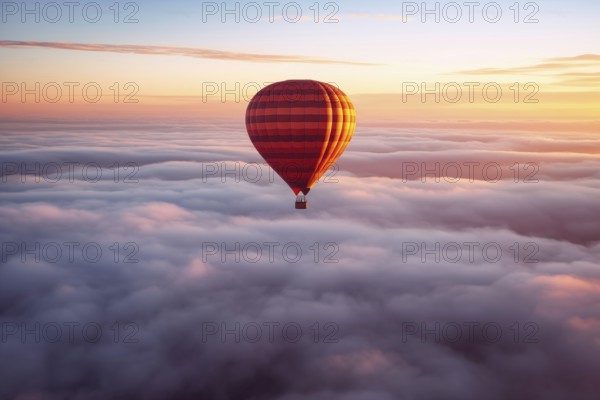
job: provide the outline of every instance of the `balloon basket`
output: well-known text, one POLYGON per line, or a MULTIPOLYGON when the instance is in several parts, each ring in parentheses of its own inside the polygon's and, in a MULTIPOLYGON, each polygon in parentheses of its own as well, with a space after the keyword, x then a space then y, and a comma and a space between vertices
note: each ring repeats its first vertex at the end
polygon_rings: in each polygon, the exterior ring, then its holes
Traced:
POLYGON ((296 209, 307 209, 308 207, 308 203, 305 195, 303 194, 298 194, 296 199, 295 206, 296 209))
POLYGON ((300 201, 296 201, 295 206, 296 209, 307 209, 308 207, 308 202, 304 201, 305 202, 300 201))

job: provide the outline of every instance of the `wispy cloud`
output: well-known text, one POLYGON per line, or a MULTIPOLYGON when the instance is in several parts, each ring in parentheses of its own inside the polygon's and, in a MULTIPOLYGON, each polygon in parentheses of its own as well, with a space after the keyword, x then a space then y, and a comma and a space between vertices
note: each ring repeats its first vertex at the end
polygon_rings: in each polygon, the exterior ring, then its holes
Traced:
POLYGON ((232 61, 255 62, 270 63, 298 63, 321 64, 341 64, 359 66, 371 66, 377 64, 317 58, 302 56, 247 53, 226 51, 210 49, 164 46, 137 45, 119 44, 90 44, 55 42, 19 41, 9 41, 5 40, 0 42, 0 48, 18 48, 29 47, 57 49, 79 51, 104 52, 133 54, 152 55, 183 56, 196 58, 213 59, 232 61))
POLYGON ((600 72, 589 70, 600 68, 600 55, 596 54, 583 54, 583 55, 564 57, 556 57, 543 60, 543 63, 527 66, 500 68, 483 68, 458 72, 459 74, 480 75, 533 75, 546 78, 555 78, 556 80, 553 84, 559 87, 574 87, 591 89, 596 88, 600 85, 600 72))
POLYGON ((588 87, 592 85, 600 85, 600 72, 596 71, 597 72, 566 72, 558 75, 561 77, 569 78, 559 82, 560 85, 569 86, 579 86, 588 87))
POLYGON ((588 88, 592 86, 596 86, 596 87, 600 86, 600 77, 587 77, 585 78, 568 79, 559 82, 556 84, 563 86, 571 86, 584 87, 588 88))
POLYGON ((381 14, 359 13, 351 13, 343 16, 344 18, 355 19, 373 20, 382 21, 400 21, 405 22, 412 21, 413 18, 406 16, 395 14, 381 14))
MULTIPOLYGON (((337 16, 336 14, 326 18, 326 21, 331 23, 340 21, 345 19, 362 20, 389 21, 400 21, 405 23, 414 20, 414 18, 405 15, 397 14, 383 14, 361 13, 350 13, 337 16)), ((315 17, 310 15, 305 15, 298 18, 298 22, 315 22, 315 17)), ((264 17, 261 19, 265 21, 276 20, 284 20, 285 18, 280 15, 272 17, 264 17)))
POLYGON ((600 54, 585 54, 576 56, 568 57, 559 57, 550 59, 547 61, 557 61, 561 62, 566 61, 585 61, 583 62, 592 61, 600 61, 600 54))
POLYGON ((582 55, 569 57, 559 57, 547 59, 542 63, 528 66, 501 68, 485 68, 462 71, 458 72, 462 74, 481 75, 501 75, 510 74, 550 72, 564 70, 568 70, 573 68, 588 67, 593 67, 598 66, 600 59, 600 55, 592 54, 586 54, 582 55))
POLYGON ((467 73, 473 75, 501 75, 508 74, 527 73, 544 72, 564 69, 572 66, 559 63, 544 63, 530 66, 521 67, 499 68, 484 68, 472 70, 460 71, 460 73, 467 73))

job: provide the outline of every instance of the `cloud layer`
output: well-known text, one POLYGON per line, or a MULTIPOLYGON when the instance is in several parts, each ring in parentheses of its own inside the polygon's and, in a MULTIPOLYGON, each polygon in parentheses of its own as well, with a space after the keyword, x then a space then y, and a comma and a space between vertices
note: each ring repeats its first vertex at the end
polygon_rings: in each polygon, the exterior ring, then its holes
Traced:
POLYGON ((13 122, 2 126, 0 157, 3 161, 0 239, 6 259, 0 263, 0 320, 2 324, 0 397, 10 399, 113 398, 315 399, 595 399, 600 388, 596 378, 600 357, 600 296, 598 204, 598 139, 592 134, 534 136, 518 134, 377 128, 361 128, 339 163, 309 195, 309 212, 294 211, 291 191, 261 163, 241 127, 234 124, 70 126, 13 122), (499 165, 504 176, 492 181, 479 167, 473 175, 444 175, 444 165, 471 163, 499 165), (514 165, 535 164, 535 183, 513 178, 514 165), (71 182, 65 166, 60 180, 49 166, 75 162, 71 182), (85 339, 80 330, 88 324, 88 336, 94 336, 94 323, 103 328, 97 343, 85 339), (95 263, 96 252, 82 253, 81 248, 94 242, 103 252, 95 263), (63 327, 63 338, 51 344, 53 323, 63 327), (80 243, 70 261, 65 243, 80 243), (77 323, 70 342, 64 323, 77 323), (64 253, 59 259, 50 243, 57 243, 64 253), (40 261, 35 260, 35 243, 40 244, 40 261), (9 245, 27 245, 25 254, 9 245), (419 169, 407 175, 407 164, 419 169))

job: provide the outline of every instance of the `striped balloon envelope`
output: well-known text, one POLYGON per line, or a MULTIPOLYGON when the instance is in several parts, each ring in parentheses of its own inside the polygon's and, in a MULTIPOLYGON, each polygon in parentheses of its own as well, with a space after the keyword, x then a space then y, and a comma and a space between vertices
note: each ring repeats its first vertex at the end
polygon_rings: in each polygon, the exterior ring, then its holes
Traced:
POLYGON ((246 127, 252 143, 263 158, 290 187, 297 196, 296 208, 302 209, 307 208, 306 196, 313 186, 338 159, 347 147, 353 135, 356 123, 356 116, 354 107, 347 95, 333 85, 312 80, 289 80, 272 84, 259 91, 249 103, 246 113, 246 127))

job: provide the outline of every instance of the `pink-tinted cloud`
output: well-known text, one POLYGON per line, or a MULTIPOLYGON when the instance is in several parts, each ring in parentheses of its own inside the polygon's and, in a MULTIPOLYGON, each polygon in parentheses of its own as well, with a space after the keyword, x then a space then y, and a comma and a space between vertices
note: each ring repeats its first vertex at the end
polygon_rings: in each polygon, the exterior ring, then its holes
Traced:
POLYGON ((14 177, 2 183, 0 243, 97 242, 107 252, 99 262, 23 258, 13 254, 0 264, 0 323, 34 323, 98 322, 106 334, 99 343, 68 342, 68 334, 58 343, 22 341, 17 334, 0 343, 1 375, 0 397, 10 399, 39 394, 43 399, 113 397, 156 399, 237 398, 249 396, 282 400, 417 399, 458 398, 462 399, 561 398, 596 399, 600 351, 597 335, 600 232, 594 216, 598 214, 597 136, 584 133, 535 135, 380 127, 360 128, 331 180, 318 183, 309 196, 310 208, 302 214, 293 209, 293 194, 279 178, 249 181, 234 173, 225 178, 203 172, 202 162, 227 162, 229 167, 257 162, 241 126, 212 124, 170 125, 101 126, 13 123, 2 132, 0 158, 24 163, 95 162, 107 167, 126 161, 139 163, 138 183, 115 182, 112 174, 97 182, 24 182, 14 177), (504 165, 516 160, 540 162, 539 183, 524 184, 506 178, 495 183, 463 180, 455 183, 401 179, 397 164, 404 161, 433 163, 476 160, 504 165), (423 243, 428 250, 439 244, 458 243, 464 257, 456 261, 407 254, 405 243, 423 243), (505 256, 493 263, 479 251, 469 260, 466 243, 497 243, 505 256), (135 322, 137 343, 114 342, 114 322, 135 322), (136 263, 114 262, 114 243, 137 243, 136 263), (276 328, 295 322, 304 331, 301 339, 293 343, 276 328), (249 246, 236 260, 235 245, 262 244, 262 258, 253 262, 245 259, 256 255, 249 246), (281 250, 285 243, 297 243, 304 257, 292 263, 281 250), (266 327, 256 342, 253 329, 266 323, 275 328, 272 342, 266 327), (527 243, 534 243, 535 264, 523 262, 527 243), (206 243, 221 245, 226 254, 206 252, 206 243), (271 262, 265 243, 280 243, 271 262), (503 329, 498 341, 490 341, 494 326, 503 329), (464 325, 470 323, 480 324, 471 338, 464 325), (320 248, 315 262, 315 243, 335 245, 320 248), (456 325, 464 329, 459 337, 454 336, 456 325), (515 262, 515 242, 522 253, 515 262), (495 324, 482 336, 484 324, 495 324), (206 326, 219 332, 207 335, 206 326), (323 262, 328 255, 336 262, 323 262))

